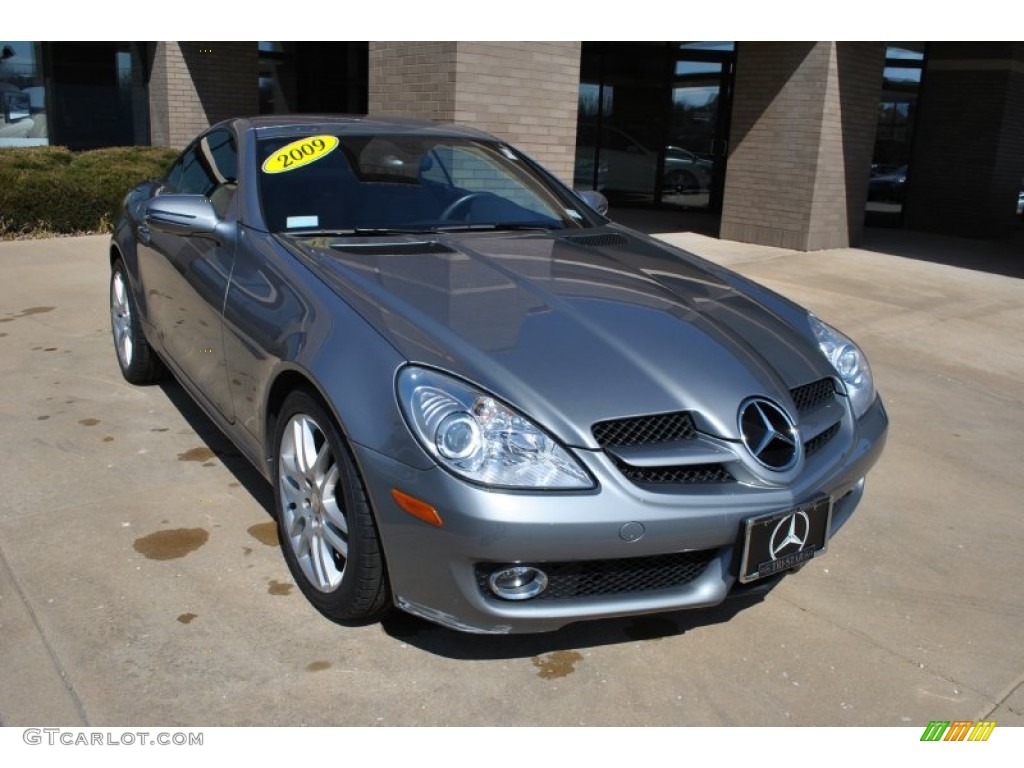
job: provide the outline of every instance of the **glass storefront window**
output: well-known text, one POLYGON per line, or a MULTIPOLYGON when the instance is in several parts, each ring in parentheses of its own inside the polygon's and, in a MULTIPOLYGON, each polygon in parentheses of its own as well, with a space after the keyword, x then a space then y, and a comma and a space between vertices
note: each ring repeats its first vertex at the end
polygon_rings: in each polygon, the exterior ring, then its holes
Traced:
POLYGON ((697 41, 693 42, 682 43, 678 46, 681 52, 694 51, 711 51, 733 53, 735 50, 735 41, 697 41))
POLYGON ((720 210, 720 193, 727 150, 729 92, 735 44, 728 42, 652 43, 583 43, 579 92, 574 186, 578 189, 599 189, 614 205, 671 206, 695 210, 720 210))
POLYGON ((923 43, 889 43, 887 47, 873 158, 866 211, 867 220, 870 224, 898 226, 901 218, 909 170, 912 136, 924 60, 923 43))
POLYGON ((41 44, 34 42, 0 41, 0 147, 44 145, 49 143, 41 57, 41 44))

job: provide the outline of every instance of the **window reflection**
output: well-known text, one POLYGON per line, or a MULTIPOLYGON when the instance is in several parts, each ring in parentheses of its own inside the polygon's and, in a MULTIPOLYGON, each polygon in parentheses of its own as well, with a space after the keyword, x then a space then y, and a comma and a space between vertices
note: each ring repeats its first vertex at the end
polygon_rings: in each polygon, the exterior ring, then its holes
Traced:
POLYGON ((45 96, 39 52, 41 44, 30 42, 0 41, 0 146, 21 146, 44 145, 49 143, 45 105, 45 96))
POLYGON ((924 43, 889 43, 887 47, 870 180, 866 213, 868 224, 900 226, 908 177, 914 121, 916 114, 924 57, 924 43))
POLYGON ((573 184, 579 189, 599 189, 616 205, 634 203, 716 209, 720 204, 716 181, 724 177, 727 131, 728 97, 734 51, 732 42, 692 42, 684 43, 584 43, 581 61, 576 162, 573 184))

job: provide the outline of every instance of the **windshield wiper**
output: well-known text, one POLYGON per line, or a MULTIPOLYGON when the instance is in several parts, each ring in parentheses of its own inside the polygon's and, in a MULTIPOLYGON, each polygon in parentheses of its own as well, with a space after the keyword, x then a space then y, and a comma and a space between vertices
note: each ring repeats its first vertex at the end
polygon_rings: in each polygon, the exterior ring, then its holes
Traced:
POLYGON ((304 230, 278 233, 280 234, 294 237, 367 236, 382 236, 399 234, 404 235, 429 234, 433 232, 433 229, 417 228, 372 228, 356 227, 358 228, 342 229, 304 230))
POLYGON ((472 223, 434 227, 432 231, 440 233, 470 231, 526 231, 535 230, 548 231, 563 228, 555 224, 548 224, 537 222, 497 222, 495 223, 472 223))

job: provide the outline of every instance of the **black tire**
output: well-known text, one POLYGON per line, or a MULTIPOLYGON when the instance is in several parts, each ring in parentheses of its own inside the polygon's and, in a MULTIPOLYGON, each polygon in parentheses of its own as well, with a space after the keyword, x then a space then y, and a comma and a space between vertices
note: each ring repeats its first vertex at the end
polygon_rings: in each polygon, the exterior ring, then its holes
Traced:
POLYGON ((112 265, 110 288, 111 327, 117 360, 123 376, 128 382, 138 385, 151 384, 162 378, 164 371, 162 364, 151 348, 142 329, 136 303, 124 263, 119 257, 112 265))
POLYGON ((344 438, 321 402, 307 391, 292 392, 284 401, 275 429, 273 476, 279 536, 286 562, 302 593, 321 614, 338 623, 365 622, 379 619, 390 606, 390 595, 382 547, 367 494, 344 438))

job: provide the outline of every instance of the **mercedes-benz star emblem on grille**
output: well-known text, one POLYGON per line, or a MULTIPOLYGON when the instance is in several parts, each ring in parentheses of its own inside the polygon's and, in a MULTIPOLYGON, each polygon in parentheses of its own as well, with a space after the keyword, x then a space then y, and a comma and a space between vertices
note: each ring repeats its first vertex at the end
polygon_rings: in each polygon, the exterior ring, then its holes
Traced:
POLYGON ((774 562, 783 556, 796 553, 803 549, 808 537, 810 529, 809 519, 806 513, 802 511, 798 511, 783 518, 777 523, 770 540, 770 554, 774 562))
POLYGON ((800 449, 796 427, 786 412, 769 400, 755 398, 748 401, 741 407, 739 416, 741 435, 744 444, 758 462, 769 469, 783 471, 792 468, 798 460, 800 449))

